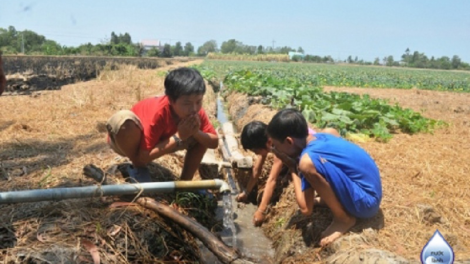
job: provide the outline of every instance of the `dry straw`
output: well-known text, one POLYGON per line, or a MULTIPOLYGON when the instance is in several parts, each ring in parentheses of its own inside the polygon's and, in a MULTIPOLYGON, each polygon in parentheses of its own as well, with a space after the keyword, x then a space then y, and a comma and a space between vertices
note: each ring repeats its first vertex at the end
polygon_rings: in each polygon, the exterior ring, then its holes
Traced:
MULTIPOLYGON (((201 62, 177 63, 167 66, 164 60, 162 67, 156 70, 140 70, 133 66, 122 65, 115 72, 104 68, 96 80, 64 86, 60 91, 40 91, 28 96, 1 96, 2 113, 0 117, 0 151, 1 167, 0 171, 1 191, 89 185, 96 183, 82 176, 82 168, 87 164, 92 163, 101 168, 106 169, 125 160, 113 153, 106 144, 104 124, 113 113, 121 109, 128 109, 140 99, 164 93, 163 83, 165 72, 173 68, 201 62)), ((153 213, 135 206, 131 207, 119 206, 113 197, 105 198, 94 198, 90 199, 8 205, 1 206, 0 243, 1 248, 0 263, 38 262, 45 263, 88 263, 92 261, 89 251, 97 251, 102 263, 158 263, 168 255, 187 260, 196 260, 197 254, 193 251, 197 247, 184 230, 153 213), (147 245, 152 241, 159 245, 147 245)), ((170 155, 159 160, 151 169, 166 180, 181 173, 181 158, 170 155)), ((210 106, 207 110, 211 116, 215 117, 215 108, 210 106)), ((214 100, 214 94, 210 89, 206 100, 214 100)), ((117 177, 111 180, 117 183, 124 182, 123 178, 117 177)))

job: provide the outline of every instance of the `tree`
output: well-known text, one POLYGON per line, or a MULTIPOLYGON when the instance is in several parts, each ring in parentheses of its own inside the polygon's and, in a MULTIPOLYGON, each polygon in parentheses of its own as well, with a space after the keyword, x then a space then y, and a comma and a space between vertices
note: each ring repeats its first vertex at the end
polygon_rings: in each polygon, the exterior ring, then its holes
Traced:
POLYGON ((192 56, 190 55, 194 54, 194 46, 189 42, 187 42, 184 47, 184 55, 187 56, 192 56))
POLYGON ((444 56, 438 59, 439 68, 442 69, 451 69, 452 66, 450 58, 446 56, 444 56))
POLYGON ((292 55, 292 61, 297 62, 302 61, 302 56, 298 55, 294 55, 293 57, 292 55))
POLYGON ((257 49, 257 47, 256 46, 244 45, 243 49, 243 53, 250 54, 255 54, 257 49))
MULTIPOLYGON (((236 52, 237 48, 242 45, 242 43, 237 41, 234 39, 230 39, 230 40, 223 42, 221 46, 221 53, 232 53, 236 52)), ((240 53, 242 52, 237 52, 240 53)))
POLYGON ((266 46, 264 50, 264 53, 269 54, 275 53, 274 49, 270 46, 266 46))
POLYGON ((285 46, 281 48, 280 47, 279 53, 282 54, 287 54, 291 51, 295 51, 295 49, 290 48, 292 47, 285 46))
POLYGON ((119 43, 119 44, 111 46, 111 50, 110 55, 117 56, 123 56, 127 55, 127 45, 123 43, 119 43))
POLYGON ((461 58, 460 60, 459 56, 455 55, 452 57, 451 64, 453 69, 458 69, 460 67, 461 63, 461 58))
POLYGON ((215 40, 212 40, 205 42, 203 45, 198 48, 198 55, 203 56, 207 55, 210 52, 216 52, 218 51, 217 44, 215 40))
POLYGON ((306 55, 304 59, 304 61, 319 63, 321 63, 322 62, 322 58, 320 56, 314 55, 306 55))
POLYGON ((84 55, 91 55, 92 50, 93 46, 91 43, 86 43, 88 44, 83 44, 78 47, 78 53, 84 55))
POLYGON ((299 47, 297 51, 298 52, 303 54, 304 52, 303 48, 301 47, 299 47))
POLYGON ((1 28, 0 29, 0 47, 8 46, 9 45, 9 41, 8 30, 1 28))
POLYGON ((122 43, 130 45, 132 44, 132 40, 130 35, 128 35, 130 34, 126 32, 125 34, 121 36, 120 34, 120 43, 122 43))
POLYGON ((414 67, 420 68, 424 68, 427 67, 429 59, 427 57, 424 53, 421 53, 417 51, 415 51, 410 57, 410 61, 409 66, 414 67))
POLYGON ((117 35, 116 35, 114 31, 111 33, 111 37, 110 42, 112 44, 117 44, 119 43, 119 39, 117 35))
POLYGON ((169 58, 172 57, 171 49, 171 45, 169 44, 165 44, 163 49, 162 56, 163 57, 169 58))
MULTIPOLYGON (((16 27, 10 26, 8 28, 8 34, 11 40, 12 39, 13 39, 17 37, 17 32, 15 28, 16 27)), ((11 42, 10 45, 12 44, 11 42)))
POLYGON ((75 55, 80 53, 80 51, 79 47, 69 47, 64 45, 64 46, 60 47, 62 48, 62 53, 65 55, 75 55))
POLYGON ((174 57, 175 56, 180 56, 184 55, 183 52, 183 48, 181 44, 181 42, 176 42, 172 53, 174 57))
POLYGON ((391 55, 387 57, 385 65, 388 66, 394 66, 394 60, 393 55, 392 57, 391 55))
POLYGON ((116 35, 114 31, 111 34, 111 39, 110 37, 109 43, 112 45, 116 45, 121 43, 124 44, 128 45, 132 45, 132 40, 130 34, 126 32, 123 36, 123 34, 116 35))
POLYGON ((402 61, 403 61, 405 65, 409 65, 410 64, 410 60, 411 56, 410 55, 410 51, 408 47, 405 51, 405 54, 402 55, 402 61))
POLYGON ((160 50, 154 47, 152 47, 146 54, 147 56, 152 57, 156 57, 160 56, 160 50))
POLYGON ((259 45, 257 48, 257 54, 263 54, 264 53, 264 49, 262 45, 259 45))
POLYGON ((18 50, 19 51, 23 50, 22 49, 23 44, 24 46, 24 52, 27 53, 42 52, 42 45, 45 43, 46 39, 45 37, 34 32, 29 30, 25 30, 18 34, 17 42, 18 50))
POLYGON ((349 57, 348 55, 347 62, 347 63, 351 64, 353 62, 351 54, 349 57))
POLYGON ((62 48, 59 44, 54 41, 50 40, 46 40, 42 45, 42 49, 44 54, 47 55, 57 55, 61 53, 62 49, 62 48))
POLYGON ((382 61, 382 65, 386 65, 387 61, 387 57, 383 57, 382 61))
POLYGON ((335 62, 333 58, 332 57, 328 55, 329 56, 325 56, 322 58, 322 62, 325 63, 333 63, 335 62))
POLYGON ((373 65, 380 65, 380 61, 379 57, 376 57, 374 61, 373 65))
POLYGON ((431 68, 435 69, 439 68, 437 64, 437 62, 434 57, 435 56, 432 56, 429 62, 429 68, 431 68))

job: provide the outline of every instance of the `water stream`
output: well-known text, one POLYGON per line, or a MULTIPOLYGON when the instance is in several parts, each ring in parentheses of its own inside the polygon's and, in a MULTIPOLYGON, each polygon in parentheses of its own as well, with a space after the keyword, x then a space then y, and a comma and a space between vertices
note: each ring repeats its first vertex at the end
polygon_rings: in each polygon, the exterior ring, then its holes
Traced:
MULTIPOLYGON (((216 213, 218 218, 224 220, 224 230, 219 233, 222 240, 227 245, 237 249, 245 258, 250 259, 256 263, 267 264, 273 263, 274 251, 271 246, 272 242, 265 236, 262 229, 255 227, 252 223, 252 217, 258 206, 251 204, 238 204, 235 199, 238 194, 238 189, 235 182, 234 176, 231 169, 226 169, 227 180, 231 188, 231 193, 224 194, 222 201, 219 202, 219 208, 216 213)), ((217 100, 217 117, 220 124, 222 124, 229 121, 224 111, 223 100, 219 97, 217 100)), ((204 258, 205 263, 221 263, 217 260, 204 258)))
MULTIPOLYGON (((231 193, 225 193, 223 196, 223 223, 224 229, 222 232, 222 238, 229 236, 232 236, 231 243, 227 243, 227 239, 223 239, 225 243, 233 248, 237 248, 236 228, 234 223, 233 210, 232 200, 233 200, 232 196, 238 194, 237 188, 230 169, 225 169, 227 176, 229 185, 231 189, 231 193)), ((222 101, 219 96, 217 99, 217 117, 220 124, 222 124, 228 121, 224 111, 224 107, 222 101)), ((229 153, 229 149, 224 140, 224 146, 229 153)), ((221 85, 222 88, 222 82, 221 85)))
POLYGON ((229 246, 236 249, 237 247, 237 234, 235 225, 233 217, 232 197, 231 193, 225 193, 223 196, 223 206, 224 210, 223 221, 224 230, 221 235, 228 238, 231 237, 231 241, 226 241, 229 239, 224 239, 224 242, 229 246))

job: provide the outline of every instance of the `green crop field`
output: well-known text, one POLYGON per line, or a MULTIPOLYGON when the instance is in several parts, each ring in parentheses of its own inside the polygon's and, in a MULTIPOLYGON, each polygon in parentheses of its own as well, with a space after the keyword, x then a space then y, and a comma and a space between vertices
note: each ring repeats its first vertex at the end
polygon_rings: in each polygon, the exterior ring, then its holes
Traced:
POLYGON ((333 65, 269 63, 250 62, 206 61, 198 68, 207 79, 215 79, 222 80, 225 87, 228 91, 236 91, 252 96, 262 96, 262 102, 276 109, 291 107, 301 110, 308 121, 320 128, 327 127, 334 127, 340 131, 343 136, 349 133, 359 133, 374 137, 379 140, 387 141, 391 138, 393 133, 400 131, 406 133, 430 132, 443 122, 424 118, 420 113, 391 104, 385 100, 373 99, 366 95, 362 96, 343 92, 324 92, 322 86, 386 88, 411 88, 465 92, 470 92, 469 73, 444 71, 384 68, 386 67, 365 67, 333 65))
POLYGON ((274 75, 281 78, 287 78, 295 76, 296 81, 302 82, 305 86, 334 86, 355 87, 378 88, 400 88, 409 89, 413 88, 431 90, 466 92, 470 92, 470 72, 462 71, 436 70, 429 70, 405 68, 397 68, 373 66, 356 66, 342 65, 287 63, 251 62, 225 61, 205 61, 203 66, 211 68, 218 74, 225 74, 231 71, 246 69, 247 70, 259 70, 265 72, 270 72, 274 75))

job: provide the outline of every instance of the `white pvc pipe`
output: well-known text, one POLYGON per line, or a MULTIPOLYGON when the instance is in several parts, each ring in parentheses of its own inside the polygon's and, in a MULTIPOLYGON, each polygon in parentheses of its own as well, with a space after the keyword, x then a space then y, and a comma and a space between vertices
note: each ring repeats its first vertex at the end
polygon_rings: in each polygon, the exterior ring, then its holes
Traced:
POLYGON ((230 189, 228 185, 225 181, 218 179, 212 180, 190 181, 153 182, 147 183, 108 185, 97 186, 97 185, 82 187, 59 188, 26 190, 21 191, 1 192, 0 195, 0 204, 46 201, 57 201, 66 199, 81 198, 87 198, 116 195, 130 195, 156 193, 167 193, 176 191, 206 189, 219 189, 221 193, 230 192, 230 189))

